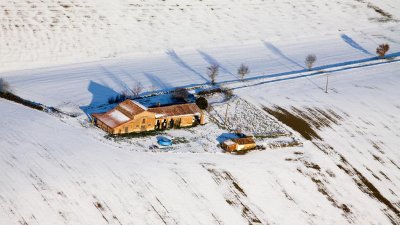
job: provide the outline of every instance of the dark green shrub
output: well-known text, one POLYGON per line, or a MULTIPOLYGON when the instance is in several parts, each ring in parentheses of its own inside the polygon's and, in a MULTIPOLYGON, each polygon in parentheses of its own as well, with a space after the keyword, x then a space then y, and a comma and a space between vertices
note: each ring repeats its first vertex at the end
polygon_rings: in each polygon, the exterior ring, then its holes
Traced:
POLYGON ((208 105, 208 103, 207 99, 204 98, 204 97, 200 97, 196 99, 196 104, 199 108, 204 110, 207 109, 208 105))

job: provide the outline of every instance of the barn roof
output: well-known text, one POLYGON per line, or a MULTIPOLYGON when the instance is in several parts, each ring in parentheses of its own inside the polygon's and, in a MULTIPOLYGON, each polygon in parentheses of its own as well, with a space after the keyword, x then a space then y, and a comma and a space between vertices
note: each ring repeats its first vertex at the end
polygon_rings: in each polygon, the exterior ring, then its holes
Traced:
POLYGON ((200 114, 201 112, 200 108, 195 104, 191 103, 189 104, 185 104, 166 106, 153 108, 149 108, 148 111, 154 113, 158 116, 156 117, 174 116, 191 115, 200 114))
POLYGON ((234 145, 237 143, 235 142, 230 139, 226 140, 222 143, 228 146, 234 145))
POLYGON ((126 100, 121 103, 115 108, 105 113, 98 113, 92 114, 93 117, 99 120, 109 127, 111 128, 115 128, 133 119, 132 115, 133 116, 146 111, 156 114, 156 118, 177 116, 190 115, 200 114, 201 111, 196 104, 185 104, 168 106, 153 108, 147 108, 139 103, 135 101, 130 100, 126 100))
POLYGON ((253 144, 255 144, 255 142, 253 138, 249 137, 245 138, 242 138, 230 139, 234 142, 240 145, 253 144))
POLYGON ((145 111, 147 111, 147 108, 141 104, 135 101, 129 99, 122 102, 118 105, 120 107, 127 112, 132 115, 136 115, 145 111))
POLYGON ((110 111, 105 113, 99 114, 92 114, 92 116, 96 118, 108 126, 108 127, 113 128, 118 127, 118 126, 127 122, 131 119, 130 118, 117 109, 114 109, 110 111))

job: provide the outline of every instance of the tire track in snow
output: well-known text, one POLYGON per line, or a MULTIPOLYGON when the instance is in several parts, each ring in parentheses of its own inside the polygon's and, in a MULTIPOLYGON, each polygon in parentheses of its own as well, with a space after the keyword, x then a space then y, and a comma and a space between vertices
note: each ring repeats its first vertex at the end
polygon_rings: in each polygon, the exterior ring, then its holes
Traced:
MULTIPOLYGON (((133 180, 125 184, 135 192, 138 199, 140 199, 140 202, 144 204, 148 211, 153 213, 158 220, 158 224, 160 222, 167 225, 172 224, 178 225, 178 221, 170 215, 170 212, 153 190, 154 187, 151 184, 138 174, 133 174, 133 180), (147 196, 146 193, 150 193, 147 196)), ((150 225, 154 223, 154 221, 149 221, 150 225)))
POLYGON ((244 190, 239 184, 237 180, 232 176, 232 174, 227 171, 216 168, 210 164, 204 163, 200 165, 209 172, 214 180, 222 190, 227 203, 236 209, 239 209, 243 218, 250 224, 267 224, 269 223, 258 215, 263 214, 263 211, 256 206, 251 204, 244 190))
POLYGON ((208 211, 214 219, 216 223, 217 224, 222 225, 223 223, 217 216, 216 214, 211 211, 206 203, 206 199, 207 200, 201 193, 197 191, 195 187, 193 186, 187 181, 183 177, 177 170, 173 169, 172 172, 176 174, 176 175, 181 181, 182 185, 184 185, 187 189, 191 191, 192 193, 201 203, 208 211))
MULTIPOLYGON (((320 116, 316 116, 315 110, 309 115, 310 111, 303 110, 293 107, 289 110, 276 106, 275 109, 264 108, 268 113, 277 117, 277 119, 299 133, 305 138, 331 159, 333 160, 339 169, 349 175, 361 191, 373 199, 385 206, 383 212, 392 223, 392 224, 396 224, 400 223, 400 210, 381 193, 377 187, 370 182, 367 178, 345 159, 343 155, 338 152, 330 145, 323 140, 316 131, 323 127, 329 127, 331 123, 335 123, 332 119, 335 117, 338 121, 334 124, 340 125, 339 121, 344 118, 333 115, 333 118, 328 118, 329 114, 321 113, 321 110, 316 109, 320 116)), ((322 193, 333 203, 331 194, 327 192, 324 183, 319 179, 311 177, 312 181, 317 184, 319 191, 322 193)), ((345 212, 349 210, 347 206, 343 207, 340 205, 333 204, 340 207, 345 212)), ((304 162, 306 167, 315 168, 313 165, 307 165, 307 162, 304 162)))

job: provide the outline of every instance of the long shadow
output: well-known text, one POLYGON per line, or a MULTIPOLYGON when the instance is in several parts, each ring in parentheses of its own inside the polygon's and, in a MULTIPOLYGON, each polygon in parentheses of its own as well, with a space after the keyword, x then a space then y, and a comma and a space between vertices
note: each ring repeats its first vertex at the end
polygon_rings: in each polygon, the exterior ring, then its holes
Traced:
POLYGON ((345 34, 342 34, 341 37, 343 41, 355 49, 365 54, 370 55, 374 55, 371 53, 356 42, 351 38, 345 34))
POLYGON ((122 81, 122 80, 109 70, 106 68, 102 66, 101 67, 105 75, 107 76, 115 83, 119 86, 125 91, 129 91, 130 89, 126 83, 122 81))
MULTIPOLYGON (((250 87, 255 86, 262 84, 273 83, 283 81, 291 80, 308 77, 324 74, 326 72, 322 71, 317 71, 315 72, 310 74, 306 74, 285 78, 277 79, 268 81, 260 82, 259 83, 245 86, 232 88, 232 90, 233 90, 250 87)), ((387 61, 374 63, 366 65, 356 65, 351 67, 341 68, 335 70, 331 70, 327 72, 332 73, 343 71, 344 71, 357 68, 361 68, 373 66, 395 62, 400 62, 400 59, 396 59, 398 60, 387 61)), ((390 55, 390 57, 396 57, 400 56, 400 53, 395 53, 390 55)), ((266 77, 264 78, 272 77, 280 77, 278 76, 264 76, 266 77)), ((259 77, 256 79, 262 79, 263 77, 259 77)))
POLYGON ((152 84, 153 86, 159 88, 160 90, 158 91, 165 91, 173 89, 173 86, 169 85, 169 84, 164 82, 156 75, 151 73, 145 72, 144 74, 147 78, 152 84))
MULTIPOLYGON (((135 83, 139 81, 130 73, 124 69, 121 69, 122 73, 124 73, 126 76, 127 77, 135 83)), ((124 84, 124 85, 125 88, 129 88, 130 89, 128 85, 124 84)))
POLYGON ((284 54, 284 53, 271 43, 263 41, 263 42, 266 47, 267 48, 275 54, 279 56, 301 68, 306 68, 302 65, 301 65, 295 61, 284 54))
POLYGON ((211 65, 218 65, 222 72, 225 73, 233 75, 233 73, 232 73, 227 69, 220 64, 217 60, 210 55, 202 51, 198 50, 197 50, 200 55, 201 55, 203 59, 211 65))
MULTIPOLYGON (((260 83, 240 87, 232 88, 233 90, 248 87, 250 87, 262 84, 270 83, 307 77, 319 75, 326 73, 323 71, 317 71, 319 70, 328 69, 332 68, 353 65, 355 66, 340 68, 333 70, 328 71, 330 73, 365 67, 373 66, 395 62, 400 62, 400 59, 396 59, 389 61, 380 61, 366 65, 354 65, 355 64, 372 61, 379 59, 377 56, 369 58, 326 65, 314 68, 315 72, 310 74, 304 74, 296 76, 285 78, 277 79, 270 81, 258 82, 260 83)), ((112 105, 108 105, 107 101, 109 97, 118 95, 119 93, 110 88, 103 85, 94 81, 90 81, 88 87, 88 91, 92 93, 92 100, 90 104, 86 106, 81 106, 80 108, 90 119, 90 114, 101 110, 108 111, 112 105)), ((244 79, 244 81, 249 81, 267 78, 271 78, 302 73, 309 71, 305 69, 300 70, 290 71, 279 73, 273 74, 254 77, 244 79)), ((161 80, 157 77, 151 74, 145 75, 151 80, 152 78, 155 83, 164 84, 161 80)), ((387 54, 386 58, 400 57, 400 51, 395 53, 387 54)), ((204 84, 197 85, 193 84, 182 86, 182 88, 192 88, 197 86, 202 87, 204 84)), ((218 83, 220 84, 236 82, 237 78, 233 80, 229 80, 218 83)))
MULTIPOLYGON (((349 61, 338 63, 321 66, 313 68, 314 71, 326 69, 329 69, 337 67, 347 66, 355 64, 363 63, 372 61, 380 59, 379 57, 369 57, 371 58, 367 58, 358 60, 349 61)), ((296 74, 301 73, 309 71, 305 69, 301 70, 298 70, 290 71, 279 73, 267 75, 263 75, 249 78, 245 78, 244 81, 248 81, 266 78, 270 78, 283 76, 296 74)), ((395 52, 397 53, 388 54, 387 53, 386 58, 400 57, 400 52, 395 52)), ((372 65, 375 65, 384 64, 389 63, 394 61, 387 61, 383 62, 378 62, 374 64, 372 65)), ((237 81, 238 80, 228 80, 220 83, 229 83, 237 81)), ((349 69, 349 68, 341 68, 337 70, 334 71, 336 71, 344 70, 349 69)), ((363 67, 361 66, 356 66, 352 67, 349 67, 352 68, 363 67)), ((394 60, 395 62, 400 61, 400 60, 394 60)))
POLYGON ((80 109, 89 117, 87 118, 91 118, 91 114, 95 112, 99 112, 99 110, 107 111, 108 109, 106 106, 104 109, 100 109, 100 106, 107 104, 107 101, 109 97, 113 97, 119 94, 119 93, 108 87, 96 82, 92 81, 91 80, 88 86, 88 91, 93 94, 92 95, 92 99, 89 105, 85 106, 80 106, 80 109))
POLYGON ((172 60, 180 66, 188 70, 197 75, 205 81, 208 82, 210 81, 202 75, 202 74, 195 70, 191 67, 178 56, 174 50, 168 50, 166 53, 172 60))

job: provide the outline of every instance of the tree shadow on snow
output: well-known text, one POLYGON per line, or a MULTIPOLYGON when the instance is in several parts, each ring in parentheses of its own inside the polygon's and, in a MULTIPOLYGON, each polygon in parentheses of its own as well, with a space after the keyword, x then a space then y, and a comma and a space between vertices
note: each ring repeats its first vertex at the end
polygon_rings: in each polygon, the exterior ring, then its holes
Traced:
POLYGON ((205 61, 211 65, 218 65, 221 70, 221 72, 226 73, 231 75, 235 75, 229 71, 229 70, 224 67, 214 58, 210 55, 205 52, 201 51, 202 50, 197 50, 198 52, 202 57, 205 61))
MULTIPOLYGON (((158 88, 158 91, 168 91, 173 89, 174 87, 167 83, 163 81, 156 75, 152 73, 144 72, 144 76, 148 79, 154 88, 158 88)), ((157 90, 152 90, 155 91, 157 90)))
POLYGON ((371 53, 356 42, 351 38, 345 34, 342 34, 341 36, 342 40, 353 48, 365 54, 370 55, 374 55, 371 53))
POLYGON ((264 44, 266 48, 273 52, 275 54, 281 57, 295 65, 301 68, 305 69, 305 67, 294 60, 290 58, 286 55, 279 49, 271 43, 263 41, 264 44))
POLYGON ((130 89, 126 83, 119 78, 121 77, 119 77, 112 72, 110 70, 103 66, 101 66, 101 68, 104 74, 108 77, 123 90, 127 92, 130 90, 130 89))
POLYGON ((180 66, 187 70, 188 70, 195 74, 200 78, 204 80, 204 81, 208 83, 210 81, 200 73, 199 72, 195 70, 179 57, 174 50, 168 50, 166 53, 172 60, 180 66))

